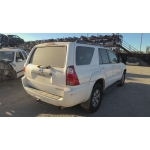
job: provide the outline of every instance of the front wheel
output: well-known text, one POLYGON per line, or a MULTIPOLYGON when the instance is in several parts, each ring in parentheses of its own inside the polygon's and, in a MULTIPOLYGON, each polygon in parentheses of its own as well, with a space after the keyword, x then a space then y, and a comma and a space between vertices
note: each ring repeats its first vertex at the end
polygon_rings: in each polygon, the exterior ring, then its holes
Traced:
POLYGON ((97 111, 99 108, 101 103, 102 97, 102 88, 100 84, 96 84, 93 88, 90 98, 86 102, 81 104, 81 108, 82 106, 84 110, 92 113, 97 111))
POLYGON ((124 85, 125 79, 125 71, 124 71, 119 85, 118 86, 122 87, 124 85))

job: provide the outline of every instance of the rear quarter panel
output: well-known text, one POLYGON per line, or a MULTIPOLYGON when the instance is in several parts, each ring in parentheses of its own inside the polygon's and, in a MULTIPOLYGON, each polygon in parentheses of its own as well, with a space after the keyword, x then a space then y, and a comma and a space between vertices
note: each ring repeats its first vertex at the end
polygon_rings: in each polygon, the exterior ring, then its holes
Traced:
POLYGON ((95 47, 91 45, 76 44, 74 50, 74 62, 75 70, 77 74, 80 84, 82 84, 89 83, 91 79, 92 74, 95 72, 99 71, 99 64, 98 53, 98 49, 95 47), (90 64, 88 65, 76 65, 76 47, 79 46, 90 47, 94 48, 94 52, 93 57, 90 64))

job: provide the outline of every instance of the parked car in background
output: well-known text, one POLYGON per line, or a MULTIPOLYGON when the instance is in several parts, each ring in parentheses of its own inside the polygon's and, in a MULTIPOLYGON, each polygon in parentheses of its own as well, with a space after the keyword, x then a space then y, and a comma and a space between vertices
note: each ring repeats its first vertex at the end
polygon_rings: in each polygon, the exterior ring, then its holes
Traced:
POLYGON ((11 48, 3 48, 1 49, 0 50, 0 81, 3 80, 5 80, 11 78, 15 79, 23 75, 23 72, 24 64, 27 58, 27 54, 26 53, 23 49, 11 48))
POLYGON ((8 39, 7 35, 4 34, 0 34, 0 48, 1 48, 8 45, 9 40, 8 39))
POLYGON ((24 44, 24 40, 19 37, 20 36, 14 35, 7 35, 9 43, 9 46, 18 46, 22 44, 24 44))

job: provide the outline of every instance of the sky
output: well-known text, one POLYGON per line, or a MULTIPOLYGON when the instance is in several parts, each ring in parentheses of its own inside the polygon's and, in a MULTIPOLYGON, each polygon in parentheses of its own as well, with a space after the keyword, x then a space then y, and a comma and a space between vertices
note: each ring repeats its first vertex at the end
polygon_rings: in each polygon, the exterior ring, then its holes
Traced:
MULTIPOLYGON (((88 36, 94 35, 96 36, 97 34, 104 35, 112 35, 112 33, 5 33, 3 34, 13 34, 17 35, 22 38, 26 41, 28 41, 41 40, 54 38, 54 39, 66 37, 80 37, 81 35, 86 36, 87 36, 87 34, 89 35, 88 36)), ((123 40, 135 48, 139 50, 140 50, 141 38, 142 33, 118 33, 121 34, 123 36, 123 40)), ((141 51, 146 51, 146 46, 150 46, 150 33, 144 33, 142 37, 142 42, 141 51)))

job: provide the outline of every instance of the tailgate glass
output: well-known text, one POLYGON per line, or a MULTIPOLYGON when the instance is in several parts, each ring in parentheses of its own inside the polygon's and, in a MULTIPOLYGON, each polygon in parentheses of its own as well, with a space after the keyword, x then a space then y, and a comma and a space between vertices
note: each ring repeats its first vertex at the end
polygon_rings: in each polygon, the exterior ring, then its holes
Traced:
POLYGON ((48 66, 50 65, 52 67, 64 68, 65 66, 66 57, 66 53, 67 47, 65 46, 51 46, 49 47, 40 47, 36 48, 30 60, 30 63, 36 65, 48 66))

